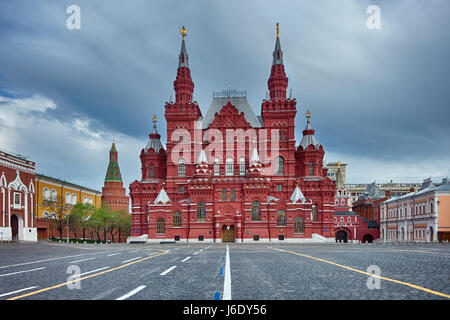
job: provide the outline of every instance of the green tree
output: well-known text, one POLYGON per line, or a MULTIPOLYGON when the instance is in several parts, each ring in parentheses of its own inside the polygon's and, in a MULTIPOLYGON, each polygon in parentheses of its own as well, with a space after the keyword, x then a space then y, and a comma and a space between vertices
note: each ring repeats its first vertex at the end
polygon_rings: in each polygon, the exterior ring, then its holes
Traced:
MULTIPOLYGON (((93 214, 95 210, 95 207, 91 204, 87 203, 83 204, 84 203, 78 203, 72 208, 71 213, 71 218, 69 223, 74 224, 72 223, 76 223, 77 227, 82 230, 83 234, 83 239, 87 238, 86 237, 85 235, 87 230, 89 226, 89 220, 93 214)), ((91 240, 92 238, 92 232, 91 234, 91 240)))
POLYGON ((126 211, 122 210, 121 210, 117 212, 119 213, 118 233, 119 239, 119 244, 121 241, 121 236, 123 233, 126 237, 127 236, 130 234, 131 228, 131 215, 129 215, 126 211))

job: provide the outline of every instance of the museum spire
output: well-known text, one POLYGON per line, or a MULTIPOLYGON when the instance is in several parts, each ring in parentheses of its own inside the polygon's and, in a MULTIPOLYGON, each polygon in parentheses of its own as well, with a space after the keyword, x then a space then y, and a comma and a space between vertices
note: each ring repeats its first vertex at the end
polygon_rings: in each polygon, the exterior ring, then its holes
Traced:
POLYGON ((279 23, 277 23, 276 30, 277 30, 277 34, 274 52, 273 53, 273 61, 272 65, 271 72, 268 82, 268 87, 270 94, 270 99, 286 99, 286 92, 288 84, 288 79, 285 73, 283 61, 283 51, 281 50, 281 46, 279 34, 279 23))

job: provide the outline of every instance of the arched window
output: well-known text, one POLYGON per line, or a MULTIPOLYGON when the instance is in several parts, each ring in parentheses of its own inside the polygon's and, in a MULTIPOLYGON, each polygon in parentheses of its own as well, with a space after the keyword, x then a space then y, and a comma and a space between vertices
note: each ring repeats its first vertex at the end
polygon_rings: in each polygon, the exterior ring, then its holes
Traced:
POLYGON ((205 221, 206 214, 205 203, 203 202, 199 202, 197 206, 197 221, 205 221))
POLYGON ((226 189, 222 189, 222 201, 226 201, 227 199, 227 190, 226 189))
POLYGON ((93 201, 91 197, 88 198, 88 203, 91 204, 93 204, 93 201))
POLYGON ((174 211, 173 218, 173 226, 176 227, 181 227, 181 216, 180 212, 176 211, 175 213, 174 211))
POLYGON ((244 176, 245 174, 245 158, 243 157, 242 156, 239 160, 239 171, 241 176, 244 176))
POLYGON ((83 199, 83 204, 89 203, 88 202, 88 200, 86 196, 84 196, 83 199))
POLYGON ((186 163, 184 159, 180 159, 178 162, 178 176, 183 177, 187 176, 186 175, 186 163))
POLYGON ((318 221, 318 210, 317 205, 313 205, 312 208, 312 221, 318 221))
POLYGON ((433 202, 431 202, 430 205, 430 214, 433 215, 433 202))
POLYGON ((284 159, 280 156, 279 156, 276 161, 276 175, 283 175, 284 173, 284 159))
POLYGON ((295 220, 294 225, 295 233, 304 233, 304 228, 303 219, 301 217, 297 217, 295 220))
POLYGON ((254 201, 252 204, 252 221, 260 221, 261 219, 261 210, 260 203, 258 201, 254 201))
POLYGON ((214 174, 215 176, 219 176, 220 174, 220 162, 219 158, 215 158, 214 161, 214 174))
POLYGON ((309 163, 309 176, 313 176, 314 174, 314 165, 313 163, 309 163))
POLYGON ((50 191, 49 189, 45 187, 43 190, 43 200, 46 201, 50 201, 50 191))
POLYGON ((65 200, 66 204, 71 204, 71 196, 69 192, 66 192, 65 200))
POLYGON ((154 176, 154 166, 151 166, 150 169, 150 177, 153 178, 154 178, 155 174, 154 176))
POLYGON ((55 189, 52 189, 51 194, 51 200, 52 202, 56 202, 57 200, 57 193, 55 189))
POLYGON ((234 173, 234 160, 231 158, 227 158, 226 161, 226 173, 225 171, 226 176, 232 176, 234 173))
POLYGON ((73 193, 72 196, 72 204, 75 205, 77 204, 77 198, 76 194, 73 193))
POLYGON ((156 232, 157 234, 161 234, 165 233, 165 226, 164 219, 160 218, 157 221, 157 228, 156 232))
POLYGON ((235 201, 235 189, 231 189, 230 194, 230 201, 235 201))
POLYGON ((48 217, 49 219, 50 214, 46 211, 44 211, 43 214, 43 218, 47 219, 48 217))
POLYGON ((286 131, 282 131, 282 140, 285 141, 286 141, 286 131))
POLYGON ((281 210, 279 212, 278 210, 277 219, 277 226, 284 226, 286 225, 285 216, 285 212, 281 210))

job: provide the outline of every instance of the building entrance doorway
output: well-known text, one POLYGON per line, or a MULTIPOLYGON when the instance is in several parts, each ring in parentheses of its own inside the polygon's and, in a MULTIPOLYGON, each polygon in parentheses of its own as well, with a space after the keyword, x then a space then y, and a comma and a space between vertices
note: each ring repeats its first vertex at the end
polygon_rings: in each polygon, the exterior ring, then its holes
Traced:
POLYGON ((337 232, 335 238, 337 243, 338 242, 342 242, 347 243, 348 237, 347 233, 345 231, 341 230, 337 232))
POLYGON ((16 215, 12 215, 11 218, 11 224, 12 240, 17 240, 18 238, 18 219, 16 215))
POLYGON ((222 242, 235 242, 235 230, 234 225, 232 225, 229 227, 228 227, 225 225, 223 225, 222 228, 222 242))

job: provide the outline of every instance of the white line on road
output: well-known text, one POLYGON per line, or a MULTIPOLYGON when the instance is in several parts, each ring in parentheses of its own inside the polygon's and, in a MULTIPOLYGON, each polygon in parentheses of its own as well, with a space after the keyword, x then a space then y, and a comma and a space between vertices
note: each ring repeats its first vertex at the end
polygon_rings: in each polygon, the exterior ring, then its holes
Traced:
POLYGON ((67 256, 52 258, 35 261, 28 262, 15 264, 13 265, 0 266, 0 269, 9 267, 13 267, 18 266, 31 264, 49 261, 57 260, 61 259, 70 258, 88 255, 95 254, 111 252, 112 251, 106 251, 104 252, 97 252, 82 254, 67 256))
POLYGON ((37 286, 32 286, 34 287, 30 287, 22 289, 7 293, 1 294, 0 293, 0 297, 1 297, 5 296, 10 295, 32 289, 37 288, 37 286))
POLYGON ((188 257, 180 261, 184 262, 190 259, 190 256, 188 256, 188 257))
POLYGON ((203 249, 198 251, 194 253, 192 254, 195 255, 201 252, 203 249))
POLYGON ((231 300, 231 278, 230 263, 229 248, 227 244, 227 246, 225 267, 224 286, 223 293, 223 300, 231 300))
POLYGON ((47 267, 43 267, 39 268, 28 270, 21 271, 5 274, 0 275, 0 277, 12 275, 17 274, 23 273, 30 272, 38 270, 44 269, 47 267))
POLYGON ((161 276, 165 275, 177 267, 175 266, 173 266, 171 267, 165 271, 160 274, 161 276))
POLYGON ((88 258, 74 261, 72 262, 68 262, 72 264, 84 261, 95 259, 95 257, 91 257, 93 258, 88 258))
POLYGON ((125 261, 122 261, 122 263, 125 263, 136 260, 142 258, 140 257, 135 257, 137 258, 133 258, 125 261))
POLYGON ((78 276, 80 276, 92 273, 98 271, 103 270, 111 267, 108 266, 106 267, 101 268, 94 270, 90 271, 79 274, 78 276))
POLYGON ((124 300, 135 294, 140 291, 146 287, 147 286, 144 285, 140 286, 128 293, 116 299, 117 300, 124 300))
POLYGON ((120 252, 116 253, 115 253, 107 255, 108 257, 111 256, 117 255, 122 253, 120 252))

